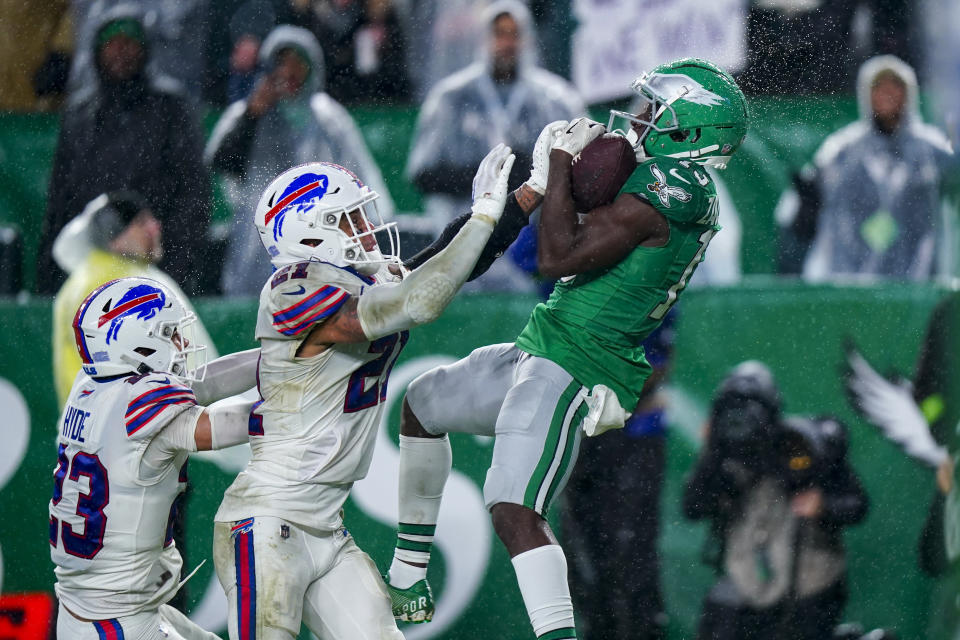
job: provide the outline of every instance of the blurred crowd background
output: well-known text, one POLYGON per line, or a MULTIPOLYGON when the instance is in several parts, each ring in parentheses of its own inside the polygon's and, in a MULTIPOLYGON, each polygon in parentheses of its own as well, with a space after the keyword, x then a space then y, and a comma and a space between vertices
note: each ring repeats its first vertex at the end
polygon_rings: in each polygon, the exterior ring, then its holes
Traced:
MULTIPOLYGON (((488 146, 504 140, 520 154, 519 177, 537 132, 546 121, 588 113, 605 123, 609 107, 629 107, 631 78, 659 63, 686 55, 706 56, 730 70, 751 98, 753 118, 746 145, 721 182, 723 228, 694 284, 735 282, 743 275, 782 273, 821 279, 835 275, 930 279, 958 274, 955 215, 956 173, 938 151, 958 133, 956 107, 960 91, 960 45, 954 35, 960 9, 950 0, 722 0, 714 3, 607 0, 516 1, 503 4, 513 18, 507 26, 490 24, 489 2, 470 0, 99 0, 39 2, 7 0, 2 3, 0 77, 0 258, 0 293, 55 294, 83 252, 57 259, 52 250, 57 237, 91 200, 105 192, 128 189, 143 195, 163 228, 161 267, 190 295, 254 295, 267 268, 247 218, 265 181, 290 164, 320 157, 345 165, 380 192, 381 212, 396 218, 405 232, 408 256, 464 207, 474 166, 488 146), (883 183, 860 211, 848 211, 834 200, 863 199, 851 183, 863 182, 860 174, 832 183, 827 136, 847 124, 872 119, 869 89, 880 70, 898 77, 903 117, 934 125, 917 135, 921 152, 902 153, 903 135, 884 149, 885 136, 862 143, 879 154, 870 181, 883 183), (858 256, 841 265, 830 258, 840 242, 857 244, 858 256), (871 58, 877 63, 868 79, 861 66, 871 58), (894 68, 876 56, 893 55, 894 68)), ((543 289, 530 258, 535 239, 526 234, 480 289, 526 291, 543 289)), ((850 144, 850 133, 831 146, 850 144)))

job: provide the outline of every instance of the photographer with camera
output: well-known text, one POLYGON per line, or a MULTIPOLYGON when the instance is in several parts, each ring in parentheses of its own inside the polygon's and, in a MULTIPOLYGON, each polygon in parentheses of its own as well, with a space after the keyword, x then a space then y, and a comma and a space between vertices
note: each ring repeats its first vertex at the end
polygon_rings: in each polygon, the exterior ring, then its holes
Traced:
POLYGON ((783 417, 779 390, 770 369, 758 361, 746 361, 730 371, 715 393, 705 445, 696 467, 685 488, 683 506, 688 519, 711 518, 711 533, 705 549, 705 560, 716 568, 720 577, 705 597, 698 633, 699 640, 822 640, 831 636, 846 602, 846 564, 840 528, 859 522, 867 513, 867 498, 857 477, 846 461, 847 430, 836 418, 783 417))

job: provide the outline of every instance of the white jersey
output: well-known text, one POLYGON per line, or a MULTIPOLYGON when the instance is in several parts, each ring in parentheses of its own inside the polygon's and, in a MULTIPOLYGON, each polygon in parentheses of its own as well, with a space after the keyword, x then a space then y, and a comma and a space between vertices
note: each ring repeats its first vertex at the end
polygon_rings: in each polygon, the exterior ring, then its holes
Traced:
POLYGON ((193 392, 176 377, 163 373, 123 376, 100 382, 79 372, 59 421, 58 460, 54 473, 54 495, 49 505, 51 554, 57 579, 56 593, 61 602, 75 615, 94 620, 114 618, 156 608, 170 599, 177 591, 182 561, 172 539, 170 523, 175 498, 185 487, 185 451, 160 473, 145 478, 140 459, 153 437, 181 412, 196 404, 193 392))
POLYGON ((282 268, 269 279, 261 291, 256 333, 262 347, 257 379, 261 399, 251 413, 249 433, 252 455, 247 467, 227 490, 215 521, 230 522, 258 516, 275 516, 314 529, 333 530, 342 525, 341 510, 353 482, 366 476, 385 402, 389 372, 408 338, 406 331, 367 342, 334 344, 322 353, 308 358, 297 357, 296 352, 312 328, 337 312, 353 296, 360 296, 364 289, 392 279, 384 269, 372 278, 323 262, 302 262, 282 268))

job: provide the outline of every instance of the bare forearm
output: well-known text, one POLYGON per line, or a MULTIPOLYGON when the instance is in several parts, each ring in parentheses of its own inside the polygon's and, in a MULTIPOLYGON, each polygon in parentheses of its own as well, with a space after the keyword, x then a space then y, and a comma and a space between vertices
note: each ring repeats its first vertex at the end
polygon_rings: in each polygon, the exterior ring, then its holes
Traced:
POLYGON ((541 273, 549 273, 552 265, 556 264, 571 252, 577 241, 576 230, 578 219, 570 188, 572 168, 569 154, 555 149, 551 154, 547 188, 540 216, 538 247, 538 263, 541 273))

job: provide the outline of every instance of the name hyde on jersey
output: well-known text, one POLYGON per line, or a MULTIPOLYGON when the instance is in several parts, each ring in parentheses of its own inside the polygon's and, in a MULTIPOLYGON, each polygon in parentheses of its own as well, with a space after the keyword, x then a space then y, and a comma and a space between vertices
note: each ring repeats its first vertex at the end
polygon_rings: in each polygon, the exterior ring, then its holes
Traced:
POLYGON ((84 411, 75 407, 68 405, 64 414, 61 436, 81 443, 85 442, 83 435, 84 430, 87 425, 86 421, 88 420, 91 414, 89 411, 84 411))

